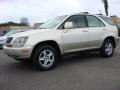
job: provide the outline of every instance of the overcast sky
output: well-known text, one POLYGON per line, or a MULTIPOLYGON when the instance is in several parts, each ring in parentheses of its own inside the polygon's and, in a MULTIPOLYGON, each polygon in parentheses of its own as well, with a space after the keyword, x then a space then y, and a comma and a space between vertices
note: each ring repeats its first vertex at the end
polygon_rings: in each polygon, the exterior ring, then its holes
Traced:
MULTIPOLYGON (((20 22, 20 18, 22 17, 26 17, 28 18, 30 23, 33 24, 33 23, 46 21, 48 19, 58 16, 66 14, 75 13, 83 12, 87 12, 94 13, 94 14, 99 13, 99 10, 102 10, 103 15, 104 13, 104 8, 103 4, 101 0, 0 0, 0 23, 11 21, 18 22, 20 22)), ((111 15, 115 15, 120 16, 120 0, 108 0, 109 2, 109 14, 111 15)))

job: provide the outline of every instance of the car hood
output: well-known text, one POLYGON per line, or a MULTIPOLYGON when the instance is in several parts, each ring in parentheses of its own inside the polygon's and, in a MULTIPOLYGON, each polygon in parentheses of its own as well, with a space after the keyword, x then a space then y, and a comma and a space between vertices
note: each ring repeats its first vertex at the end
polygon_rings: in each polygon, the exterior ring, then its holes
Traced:
POLYGON ((4 40, 7 39, 7 36, 2 36, 1 35, 0 40, 4 40))
POLYGON ((0 39, 0 44, 4 44, 6 41, 7 40, 7 36, 1 36, 0 39))
POLYGON ((30 30, 23 32, 12 35, 10 36, 12 37, 16 37, 29 36, 33 34, 44 33, 45 32, 49 32, 53 30, 50 29, 38 29, 34 30, 30 30))

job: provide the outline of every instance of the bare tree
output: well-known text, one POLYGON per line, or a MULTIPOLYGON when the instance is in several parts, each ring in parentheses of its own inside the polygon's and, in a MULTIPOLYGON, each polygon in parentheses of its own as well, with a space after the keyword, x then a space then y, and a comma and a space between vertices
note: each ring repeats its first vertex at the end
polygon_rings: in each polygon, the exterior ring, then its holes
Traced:
POLYGON ((108 16, 108 9, 109 5, 108 4, 108 0, 102 0, 102 1, 104 5, 106 16, 108 16))

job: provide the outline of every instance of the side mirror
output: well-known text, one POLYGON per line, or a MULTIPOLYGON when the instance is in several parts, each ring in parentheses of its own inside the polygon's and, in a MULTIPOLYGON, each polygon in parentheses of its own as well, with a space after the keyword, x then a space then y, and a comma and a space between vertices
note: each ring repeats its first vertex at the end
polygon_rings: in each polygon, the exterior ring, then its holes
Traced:
POLYGON ((66 22, 64 26, 65 29, 72 29, 73 27, 73 23, 71 22, 66 22))

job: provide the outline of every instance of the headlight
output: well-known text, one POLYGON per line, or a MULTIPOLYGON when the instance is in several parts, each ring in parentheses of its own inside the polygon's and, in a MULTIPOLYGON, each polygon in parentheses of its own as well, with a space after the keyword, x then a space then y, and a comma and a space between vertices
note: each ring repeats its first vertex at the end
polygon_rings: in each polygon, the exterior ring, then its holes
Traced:
POLYGON ((13 43, 12 46, 12 47, 17 48, 23 47, 26 42, 28 39, 28 37, 18 37, 20 38, 16 38, 13 43))
POLYGON ((4 40, 0 40, 1 43, 5 43, 6 41, 6 39, 2 39, 4 40))

